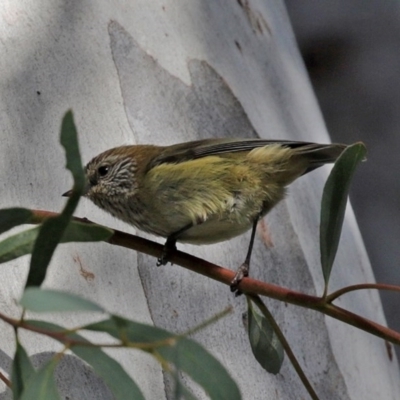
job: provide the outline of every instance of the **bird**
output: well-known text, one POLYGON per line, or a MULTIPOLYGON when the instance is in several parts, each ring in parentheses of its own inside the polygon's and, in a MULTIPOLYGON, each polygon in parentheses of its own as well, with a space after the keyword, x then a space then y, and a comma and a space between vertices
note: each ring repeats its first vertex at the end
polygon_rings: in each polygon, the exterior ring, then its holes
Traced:
MULTIPOLYGON (((231 139, 225 138, 192 141, 168 146, 148 145, 126 145, 107 150, 92 159, 84 168, 86 183, 84 195, 97 206, 119 219, 145 232, 166 238, 163 252, 156 265, 165 265, 168 261, 168 256, 175 250, 177 242, 201 245, 221 242, 240 235, 251 229, 251 236, 245 259, 238 269, 230 285, 232 291, 237 295, 241 294, 239 286, 241 280, 248 276, 251 256, 258 221, 285 197, 288 185, 298 178, 325 164, 334 162, 348 146, 343 144, 321 144, 297 141, 253 139, 231 139)), ((67 191, 63 196, 70 196, 73 191, 67 191)))

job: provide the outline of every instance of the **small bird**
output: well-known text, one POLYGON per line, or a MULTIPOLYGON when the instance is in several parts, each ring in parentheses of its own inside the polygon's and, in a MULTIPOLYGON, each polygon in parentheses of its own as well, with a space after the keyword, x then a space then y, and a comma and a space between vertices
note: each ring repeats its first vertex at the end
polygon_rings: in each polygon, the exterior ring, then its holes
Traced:
MULTIPOLYGON (((85 167, 87 185, 84 196, 115 217, 146 232, 167 238, 162 256, 158 260, 157 265, 166 265, 170 251, 176 250, 176 242, 196 244, 210 244, 230 239, 252 229, 249 247, 244 263, 240 266, 231 284, 231 290, 239 294, 238 286, 242 278, 248 276, 251 255, 257 223, 265 215, 285 196, 286 186, 299 177, 325 164, 334 162, 347 146, 342 144, 318 144, 305 142, 252 139, 208 139, 167 146, 143 145, 120 146, 106 151, 91 160, 85 167)), ((63 195, 70 196, 71 190, 63 195)))

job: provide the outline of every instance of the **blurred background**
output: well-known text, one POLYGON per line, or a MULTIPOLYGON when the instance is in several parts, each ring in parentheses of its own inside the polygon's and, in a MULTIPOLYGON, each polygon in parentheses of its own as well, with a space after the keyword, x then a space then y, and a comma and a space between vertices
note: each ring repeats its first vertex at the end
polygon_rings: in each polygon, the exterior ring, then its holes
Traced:
MULTIPOLYGON (((400 2, 396 0, 332 0, 328 1, 312 0, 285 0, 294 31, 330 134, 333 141, 348 143, 363 141, 368 148, 368 162, 360 166, 352 184, 350 197, 377 281, 400 285, 400 179, 399 175, 400 133, 400 2)), ((380 291, 389 327, 400 331, 400 294, 380 291)))

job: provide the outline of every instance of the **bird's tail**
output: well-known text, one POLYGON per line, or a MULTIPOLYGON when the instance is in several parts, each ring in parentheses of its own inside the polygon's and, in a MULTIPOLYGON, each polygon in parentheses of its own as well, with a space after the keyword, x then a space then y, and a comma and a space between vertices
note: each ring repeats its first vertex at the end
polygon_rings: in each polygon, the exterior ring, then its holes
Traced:
POLYGON ((312 143, 296 146, 296 154, 303 158, 307 159, 308 165, 306 169, 303 174, 305 174, 328 163, 334 163, 336 160, 348 146, 343 144, 315 144, 312 143))

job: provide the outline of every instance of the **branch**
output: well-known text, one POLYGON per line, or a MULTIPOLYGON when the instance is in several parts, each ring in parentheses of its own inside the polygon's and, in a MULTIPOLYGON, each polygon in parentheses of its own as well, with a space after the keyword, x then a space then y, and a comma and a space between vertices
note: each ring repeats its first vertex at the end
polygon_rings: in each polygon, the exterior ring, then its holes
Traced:
MULTIPOLYGON (((400 333, 377 323, 329 303, 323 298, 306 294, 268 283, 245 277, 240 284, 240 291, 245 294, 249 294, 265 296, 288 303, 317 311, 336 319, 356 327, 369 333, 395 344, 400 345, 400 333)), ((180 251, 176 250, 169 255, 169 261, 175 264, 225 284, 229 286, 235 275, 233 271, 227 269, 180 251)), ((114 229, 114 234, 108 239, 108 243, 141 252, 157 258, 162 255, 163 245, 151 241, 143 238, 120 231, 114 229)), ((34 224, 42 223, 47 218, 58 216, 59 214, 52 212, 36 210, 31 210, 33 214, 33 218, 30 222, 34 224)), ((94 223, 84 218, 72 217, 75 221, 86 223, 94 223)))
POLYGON ((383 284, 365 283, 366 284, 361 284, 353 285, 340 289, 334 292, 327 296, 326 295, 326 300, 328 303, 332 303, 336 299, 344 294, 359 290, 372 289, 380 290, 395 291, 400 292, 400 286, 387 284, 383 284))
POLYGON ((4 382, 6 385, 7 386, 10 388, 12 387, 11 381, 0 371, 0 380, 4 382))

